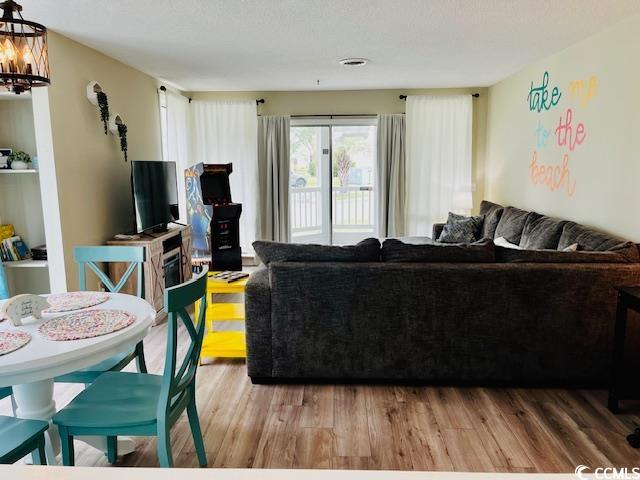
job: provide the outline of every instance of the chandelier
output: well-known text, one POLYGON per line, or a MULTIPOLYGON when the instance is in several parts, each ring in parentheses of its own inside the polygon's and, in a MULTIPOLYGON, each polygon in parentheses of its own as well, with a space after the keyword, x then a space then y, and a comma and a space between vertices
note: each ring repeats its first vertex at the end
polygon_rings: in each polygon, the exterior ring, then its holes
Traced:
POLYGON ((0 3, 0 8, 3 12, 0 22, 0 87, 4 87, 17 94, 27 91, 34 87, 50 85, 47 43, 47 29, 43 25, 23 19, 21 13, 22 7, 13 0, 7 0, 0 3))

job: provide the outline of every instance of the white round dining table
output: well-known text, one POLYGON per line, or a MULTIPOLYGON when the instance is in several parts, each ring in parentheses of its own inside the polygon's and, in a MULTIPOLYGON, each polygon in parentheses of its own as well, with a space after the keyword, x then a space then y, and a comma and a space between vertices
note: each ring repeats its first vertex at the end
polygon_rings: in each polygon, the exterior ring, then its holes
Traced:
MULTIPOLYGON (((16 417, 50 421, 57 411, 53 395, 55 377, 95 365, 120 353, 132 350, 148 333, 156 317, 156 310, 146 300, 130 295, 111 292, 107 301, 85 310, 99 309, 123 310, 135 316, 135 322, 124 329, 105 335, 86 339, 67 341, 56 341, 48 339, 38 332, 39 325, 46 320, 65 315, 65 313, 43 314, 43 318, 39 320, 32 317, 23 319, 23 326, 15 327, 8 319, 0 323, 0 330, 17 330, 29 333, 32 340, 23 347, 10 353, 0 356, 0 387, 11 386, 16 406, 16 417)), ((60 443, 56 426, 51 424, 47 434, 47 454, 49 462, 55 461, 55 456, 60 452, 60 443)), ((104 440, 94 437, 88 437, 83 440, 103 450, 104 440)), ((119 441, 119 451, 124 454, 132 450, 134 444, 130 439, 122 445, 119 441)))

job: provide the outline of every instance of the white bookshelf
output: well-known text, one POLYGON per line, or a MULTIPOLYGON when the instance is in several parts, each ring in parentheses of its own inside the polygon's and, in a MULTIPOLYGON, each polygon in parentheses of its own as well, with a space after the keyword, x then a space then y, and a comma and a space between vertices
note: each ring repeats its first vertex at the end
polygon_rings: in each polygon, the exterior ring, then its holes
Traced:
MULTIPOLYGON (((19 235, 30 249, 46 243, 42 192, 38 170, 32 169, 17 170, 9 169, 0 169, 0 224, 13 224, 15 231, 15 235, 19 235)), ((24 151, 33 156, 37 153, 31 96, 27 96, 19 100, 0 97, 0 148, 10 148, 24 151)), ((9 285, 10 293, 14 295, 24 293, 48 293, 50 289, 48 261, 28 259, 19 261, 7 261, 3 262, 9 285)))
POLYGON ((37 174, 38 172, 37 170, 31 169, 18 170, 8 169, 0 169, 0 174, 37 174))
POLYGON ((13 261, 7 262, 3 262, 3 267, 8 268, 46 268, 48 265, 46 260, 40 260, 26 259, 28 260, 13 261))

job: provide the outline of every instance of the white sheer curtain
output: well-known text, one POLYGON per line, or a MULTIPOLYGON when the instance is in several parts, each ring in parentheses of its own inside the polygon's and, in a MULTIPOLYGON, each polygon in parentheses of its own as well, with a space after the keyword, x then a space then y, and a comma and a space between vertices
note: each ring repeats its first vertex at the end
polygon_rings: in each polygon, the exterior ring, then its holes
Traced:
POLYGON ((240 222, 240 240, 242 251, 248 254, 254 253, 251 244, 256 239, 257 229, 258 192, 257 137, 257 109, 255 101, 242 102, 226 101, 215 102, 193 101, 191 105, 192 163, 233 163, 233 173, 229 176, 233 202, 244 204, 240 222))
POLYGON ((468 215, 472 205, 472 95, 454 95, 452 96, 408 96, 406 114, 406 135, 407 139, 406 162, 407 193, 406 198, 406 235, 431 235, 432 224, 446 220, 449 211, 468 215))
POLYGON ((160 92, 161 121, 163 132, 163 160, 176 162, 177 183, 179 203, 179 215, 182 222, 187 222, 184 170, 194 163, 191 158, 189 152, 189 103, 188 98, 168 90, 160 92))

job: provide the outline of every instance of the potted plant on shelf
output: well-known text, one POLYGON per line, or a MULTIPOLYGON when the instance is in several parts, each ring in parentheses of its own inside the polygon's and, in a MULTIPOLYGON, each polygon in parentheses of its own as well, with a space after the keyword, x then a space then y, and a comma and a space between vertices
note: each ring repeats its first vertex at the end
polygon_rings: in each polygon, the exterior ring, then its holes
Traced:
POLYGON ((31 161, 30 155, 23 151, 16 151, 11 153, 11 154, 8 158, 8 163, 11 169, 16 170, 23 170, 28 169, 28 165, 31 161))

